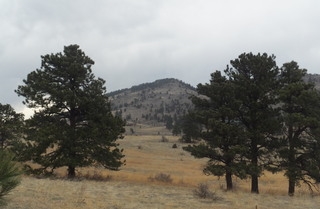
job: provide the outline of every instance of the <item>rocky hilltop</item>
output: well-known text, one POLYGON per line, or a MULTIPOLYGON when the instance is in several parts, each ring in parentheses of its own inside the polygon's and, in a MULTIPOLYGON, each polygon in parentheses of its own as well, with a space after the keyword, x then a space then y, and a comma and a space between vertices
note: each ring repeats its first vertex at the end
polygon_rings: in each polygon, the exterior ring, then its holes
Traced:
POLYGON ((112 110, 114 114, 121 115, 121 117, 127 121, 127 125, 146 124, 156 126, 170 125, 178 118, 188 112, 189 109, 192 108, 192 101, 189 99, 191 95, 196 95, 196 89, 190 85, 185 83, 182 81, 172 78, 167 78, 154 81, 155 82, 141 84, 133 87, 112 92, 108 95, 111 102, 112 110))

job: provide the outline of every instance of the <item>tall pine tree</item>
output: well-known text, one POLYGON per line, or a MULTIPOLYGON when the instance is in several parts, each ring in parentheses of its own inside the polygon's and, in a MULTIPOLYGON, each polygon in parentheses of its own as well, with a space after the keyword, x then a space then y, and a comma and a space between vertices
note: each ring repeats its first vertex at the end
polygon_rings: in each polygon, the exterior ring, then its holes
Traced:
POLYGON ((293 196, 295 192, 295 186, 301 181, 308 184, 310 188, 314 185, 314 180, 319 181, 320 179, 320 158, 319 154, 320 148, 319 130, 320 126, 320 96, 319 92, 315 90, 314 85, 303 81, 303 77, 308 73, 305 69, 300 69, 296 62, 292 61, 283 65, 280 76, 282 87, 279 93, 281 108, 281 113, 283 121, 283 131, 282 133, 284 146, 280 148, 281 164, 281 168, 285 170, 285 175, 288 179, 288 195, 293 196))
POLYGON ((124 157, 116 142, 117 139, 122 137, 124 122, 118 117, 112 115, 109 101, 106 95, 105 81, 100 78, 96 78, 92 72, 91 67, 95 62, 85 54, 77 44, 64 47, 63 53, 49 54, 41 57, 41 68, 34 71, 27 75, 27 79, 23 80, 24 84, 19 86, 15 93, 26 98, 24 102, 29 108, 34 108, 34 114, 26 123, 27 127, 26 137, 24 141, 25 145, 20 152, 21 159, 26 161, 31 160, 41 166, 38 172, 52 172, 57 168, 65 166, 68 168, 68 176, 71 178, 76 175, 76 168, 95 164, 99 164, 109 169, 116 170, 123 164, 122 158, 124 157))
POLYGON ((276 98, 277 89, 279 87, 277 78, 279 73, 279 70, 276 64, 274 56, 269 56, 265 53, 255 55, 251 53, 243 53, 236 59, 231 61, 232 68, 228 68, 226 72, 234 86, 236 98, 241 104, 238 110, 239 122, 242 124, 248 138, 246 145, 249 148, 246 156, 249 160, 248 165, 248 173, 251 177, 251 193, 259 193, 259 187, 258 180, 264 168, 271 164, 273 150, 276 148, 274 134, 279 131, 279 123, 277 111, 275 107, 277 103, 276 98))
POLYGON ((195 109, 192 114, 193 120, 200 124, 204 127, 200 135, 204 142, 196 145, 185 147, 184 149, 190 152, 194 156, 198 158, 207 158, 209 159, 205 168, 203 173, 212 174, 216 176, 225 176, 227 190, 231 190, 233 188, 232 177, 234 175, 241 178, 245 178, 247 169, 244 159, 243 161, 244 155, 248 150, 244 143, 245 137, 242 126, 238 121, 238 114, 236 111, 241 104, 235 100, 235 91, 234 86, 226 77, 221 75, 221 72, 217 71, 212 74, 210 84, 199 84, 196 91, 202 96, 198 97, 194 96, 192 100, 195 107, 195 109))

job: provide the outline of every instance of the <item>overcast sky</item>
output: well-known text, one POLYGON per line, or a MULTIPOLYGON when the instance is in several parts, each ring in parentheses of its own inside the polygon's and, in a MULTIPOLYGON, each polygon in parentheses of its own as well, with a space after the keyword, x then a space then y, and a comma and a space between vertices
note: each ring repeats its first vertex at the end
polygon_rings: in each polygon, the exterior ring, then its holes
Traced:
POLYGON ((40 67, 41 55, 62 52, 65 45, 76 44, 94 61, 93 72, 96 76, 105 79, 108 92, 163 78, 176 78, 195 86, 199 83, 205 83, 209 81, 211 73, 216 70, 224 70, 227 64, 244 52, 275 54, 278 66, 295 59, 302 68, 307 68, 309 73, 320 73, 320 0, 160 0, 30 0, 0 0, 0 70, 1 76, 0 103, 5 104, 10 103, 18 112, 23 110, 22 98, 18 98, 14 91, 17 87, 28 74, 40 67))

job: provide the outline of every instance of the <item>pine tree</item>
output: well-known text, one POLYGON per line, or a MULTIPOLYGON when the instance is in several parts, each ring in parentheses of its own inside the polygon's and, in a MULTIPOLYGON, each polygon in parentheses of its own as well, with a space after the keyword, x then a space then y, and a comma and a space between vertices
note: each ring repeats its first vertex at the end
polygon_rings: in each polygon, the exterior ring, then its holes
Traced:
POLYGON ((275 143, 276 139, 274 136, 279 130, 279 123, 276 105, 277 104, 276 97, 277 91, 279 87, 277 79, 279 72, 274 56, 268 56, 267 53, 254 55, 251 53, 245 53, 240 55, 237 59, 231 61, 232 68, 227 69, 226 72, 235 87, 236 100, 240 101, 241 104, 238 110, 239 117, 239 121, 244 127, 248 140, 246 145, 249 149, 246 156, 249 160, 249 165, 248 172, 251 177, 251 193, 259 193, 258 179, 264 168, 272 163, 272 155, 275 148, 276 148, 275 143))
POLYGON ((0 206, 6 205, 6 201, 5 197, 9 194, 10 191, 20 184, 20 179, 21 171, 18 166, 13 160, 14 160, 14 155, 3 149, 0 149, 0 206))
POLYGON ((201 126, 199 124, 195 119, 194 113, 190 112, 188 114, 184 115, 181 119, 180 124, 181 122, 181 128, 182 134, 181 141, 187 143, 192 143, 199 140, 201 130, 201 126))
POLYGON ((76 45, 65 46, 63 53, 53 54, 42 56, 41 68, 34 71, 28 74, 27 79, 23 80, 24 84, 19 86, 15 93, 26 98, 24 102, 29 108, 34 108, 35 112, 33 116, 26 121, 27 128, 26 133, 25 144, 20 151, 21 160, 27 161, 30 160, 42 166, 37 172, 43 173, 48 172, 52 173, 57 168, 65 166, 68 168, 68 175, 70 178, 75 177, 76 167, 82 167, 97 164, 101 165, 108 169, 117 170, 123 163, 122 158, 124 157, 116 142, 117 139, 122 137, 124 122, 118 117, 112 115, 110 104, 106 95, 105 81, 100 78, 96 79, 90 67, 95 63, 76 45))
POLYGON ((24 118, 23 114, 17 113, 15 111, 9 104, 0 104, 0 148, 2 148, 9 147, 13 145, 15 140, 19 139, 21 137, 24 118))
POLYGON ((313 84, 304 82, 303 78, 308 71, 304 69, 300 69, 296 62, 293 61, 289 63, 285 63, 281 69, 281 73, 280 78, 282 87, 279 93, 283 123, 283 139, 284 145, 280 150, 280 155, 282 159, 281 164, 281 168, 285 170, 285 175, 288 179, 288 195, 293 196, 295 192, 295 186, 301 181, 307 184, 310 188, 315 184, 314 180, 319 181, 320 177, 320 157, 319 153, 320 147, 319 131, 320 125, 320 95, 318 91, 316 91, 313 84))
POLYGON ((201 124, 204 128, 200 135, 204 142, 196 145, 185 147, 184 149, 190 152, 194 156, 198 158, 209 158, 206 167, 203 169, 206 174, 218 176, 225 176, 226 180, 227 190, 231 190, 233 188, 232 175, 242 178, 246 178, 246 164, 243 158, 244 154, 248 151, 244 142, 246 138, 245 137, 242 126, 238 122, 238 116, 236 111, 239 107, 240 103, 235 100, 235 91, 234 87, 230 81, 218 71, 217 71, 211 75, 211 79, 210 84, 199 84, 196 91, 202 96, 198 97, 194 96, 192 100, 195 106, 195 110, 192 112, 193 120, 201 124))

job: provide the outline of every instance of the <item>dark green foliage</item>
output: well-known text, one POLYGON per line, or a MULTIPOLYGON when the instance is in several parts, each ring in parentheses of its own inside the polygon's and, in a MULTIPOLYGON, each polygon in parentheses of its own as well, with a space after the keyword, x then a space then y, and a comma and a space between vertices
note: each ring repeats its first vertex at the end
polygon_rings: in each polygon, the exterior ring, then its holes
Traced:
POLYGON ((196 109, 188 116, 193 121, 202 125, 201 138, 204 142, 183 148, 196 157, 209 159, 204 171, 208 174, 219 176, 226 175, 227 188, 231 188, 232 182, 231 176, 235 175, 244 179, 248 174, 251 178, 251 192, 259 193, 258 180, 264 169, 274 172, 285 171, 285 175, 289 181, 288 195, 293 195, 295 191, 295 186, 302 182, 308 185, 311 190, 320 180, 320 95, 312 83, 305 83, 303 79, 307 71, 299 68, 296 62, 287 63, 279 70, 275 62, 275 57, 262 54, 253 55, 244 53, 240 55, 238 59, 231 61, 232 68, 227 67, 225 71, 227 77, 222 76, 219 71, 212 74, 210 84, 199 84, 197 91, 201 96, 192 98, 196 109))
POLYGON ((272 160, 273 152, 277 146, 274 136, 275 134, 279 133, 280 125, 278 115, 278 110, 275 108, 277 104, 276 95, 279 87, 278 78, 279 70, 276 64, 274 56, 268 56, 266 53, 254 55, 251 53, 239 55, 238 59, 231 61, 232 68, 227 69, 226 72, 233 84, 235 90, 236 100, 242 102, 238 110, 239 117, 238 118, 240 123, 242 124, 248 138, 246 145, 249 149, 246 156, 249 160, 248 172, 251 177, 252 183, 251 188, 251 192, 259 194, 258 179, 264 167, 273 163, 272 160))
POLYGON ((281 161, 281 166, 284 170, 289 182, 288 194, 291 196, 295 193, 295 186, 301 181, 308 184, 311 189, 314 180, 319 181, 320 177, 320 157, 319 153, 320 143, 319 135, 320 123, 320 96, 319 92, 315 90, 313 85, 305 83, 302 79, 306 74, 306 69, 300 69, 297 63, 293 61, 289 63, 285 63, 281 69, 281 73, 280 77, 282 86, 279 95, 281 103, 281 111, 283 122, 283 146, 280 151, 281 161))
POLYGON ((21 171, 17 165, 13 160, 14 158, 13 154, 10 153, 3 149, 0 149, 0 206, 2 206, 6 204, 5 196, 7 196, 12 189, 13 189, 20 184, 20 179, 21 171))
POLYGON ((96 79, 90 67, 95 63, 80 50, 78 45, 71 45, 64 48, 64 52, 42 56, 41 68, 34 71, 29 74, 23 85, 19 86, 15 93, 26 98, 24 102, 29 108, 36 108, 35 113, 31 118, 26 121, 27 128, 26 132, 25 145, 21 147, 19 155, 23 161, 31 160, 41 166, 39 173, 51 172, 56 168, 66 166, 68 167, 68 177, 74 177, 76 167, 80 167, 98 164, 103 166, 109 169, 116 170, 123 164, 122 158, 124 157, 116 142, 117 139, 122 137, 124 122, 118 117, 112 115, 109 101, 106 95, 105 81, 100 78, 96 79))
MULTIPOLYGON (((198 140, 200 136, 201 130, 201 125, 194 119, 195 115, 191 112, 190 113, 186 115, 183 117, 182 118, 180 122, 181 124, 181 128, 182 136, 181 141, 187 143, 192 143, 198 140)), ((178 125, 174 130, 175 133, 179 130, 175 129, 178 128, 178 125)))
POLYGON ((197 91, 203 97, 193 97, 192 99, 195 109, 188 117, 193 117, 193 121, 195 121, 202 125, 204 128, 200 136, 206 142, 195 145, 186 147, 184 149, 190 152, 194 156, 200 158, 210 158, 204 170, 205 174, 212 174, 216 176, 226 176, 227 189, 231 190, 233 186, 232 183, 232 175, 235 175, 241 178, 246 178, 246 167, 242 157, 247 150, 244 142, 245 138, 243 129, 241 125, 238 121, 238 116, 236 111, 240 105, 235 99, 233 84, 217 71, 211 75, 211 79, 210 84, 201 85, 199 83, 197 91))
POLYGON ((171 115, 166 115, 165 117, 164 115, 165 125, 168 130, 172 130, 173 128, 173 117, 172 119, 171 115))
POLYGON ((0 104, 0 146, 1 148, 10 147, 15 143, 15 140, 18 140, 21 136, 23 126, 23 122, 24 118, 23 114, 17 113, 14 110, 9 104, 4 105, 0 104))

